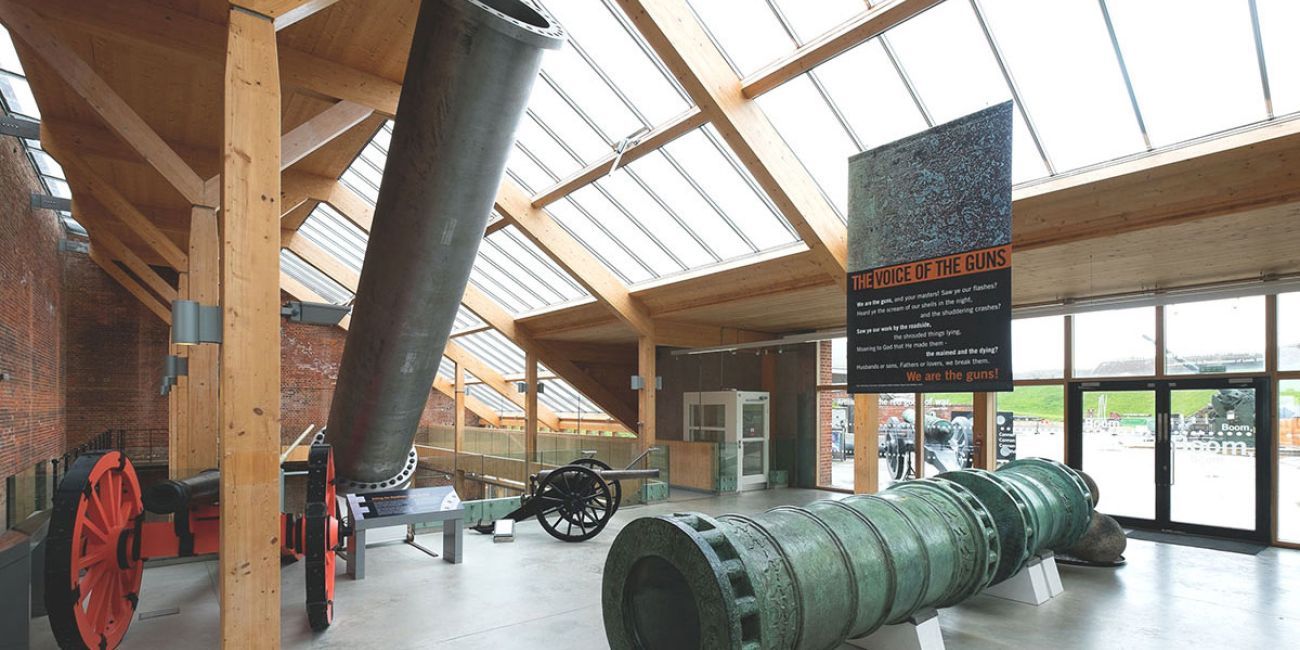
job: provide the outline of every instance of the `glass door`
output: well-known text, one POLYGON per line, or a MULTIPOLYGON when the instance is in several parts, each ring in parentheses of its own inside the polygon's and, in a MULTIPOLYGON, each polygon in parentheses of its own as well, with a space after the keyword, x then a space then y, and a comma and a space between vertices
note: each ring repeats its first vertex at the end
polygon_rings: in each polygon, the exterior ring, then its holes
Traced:
POLYGON ((1100 511, 1116 517, 1124 525, 1267 541, 1270 529, 1268 504, 1270 447, 1268 384, 1265 378, 1245 378, 1136 382, 1106 382, 1071 384, 1071 430, 1081 432, 1070 440, 1070 464, 1093 476, 1101 493, 1100 511))
POLYGON ((768 402, 765 395, 762 401, 742 401, 740 405, 741 415, 741 429, 738 442, 740 455, 739 472, 739 489, 743 491, 749 489, 761 489, 767 487, 768 467, 768 433, 769 425, 768 402))

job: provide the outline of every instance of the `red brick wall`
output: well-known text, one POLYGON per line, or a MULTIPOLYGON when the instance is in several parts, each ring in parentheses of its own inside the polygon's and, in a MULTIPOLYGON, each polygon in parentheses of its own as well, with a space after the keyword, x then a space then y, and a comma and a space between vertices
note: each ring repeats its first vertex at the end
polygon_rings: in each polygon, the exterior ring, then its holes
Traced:
MULTIPOLYGON (((817 396, 818 411, 817 444, 817 485, 831 485, 832 453, 831 414, 834 398, 843 396, 843 392, 827 391, 818 391, 817 396)), ((822 384, 831 383, 832 374, 832 345, 830 341, 817 342, 818 352, 818 360, 817 383, 822 384)))
POLYGON ((168 419, 168 400, 159 391, 164 359, 168 352, 169 326, 142 304, 84 254, 63 253, 64 290, 66 305, 65 333, 67 440, 69 448, 106 429, 122 429, 128 432, 127 446, 133 450, 154 445, 153 457, 166 457, 165 448, 168 419))
POLYGON ((3 136, 0 140, 0 371, 10 376, 0 383, 0 480, 62 452, 64 428, 64 368, 60 335, 64 305, 58 244, 63 232, 56 213, 46 210, 33 210, 29 207, 30 195, 40 187, 18 139, 3 136))
MULTIPOLYGON (((309 425, 314 424, 319 428, 326 424, 347 332, 339 328, 286 322, 282 325, 281 366, 282 402, 282 436, 288 445, 309 425)), ((420 423, 424 427, 433 424, 450 425, 454 424, 454 402, 452 398, 432 389, 420 423)), ((479 418, 471 413, 467 413, 467 426, 480 426, 479 418)), ((282 300, 289 300, 288 294, 282 294, 282 300)))

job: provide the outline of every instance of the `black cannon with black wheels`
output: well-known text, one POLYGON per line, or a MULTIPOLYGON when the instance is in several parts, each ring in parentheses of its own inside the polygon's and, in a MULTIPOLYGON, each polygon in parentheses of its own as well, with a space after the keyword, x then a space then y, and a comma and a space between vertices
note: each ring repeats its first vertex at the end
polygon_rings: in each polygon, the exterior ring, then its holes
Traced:
MULTIPOLYGON (((547 533, 560 540, 568 542, 579 542, 590 539, 602 531, 621 504, 622 492, 621 480, 640 480, 660 477, 660 469, 631 469, 646 454, 642 454, 625 469, 614 470, 607 463, 591 457, 578 458, 558 468, 542 470, 529 477, 529 490, 521 498, 520 507, 501 518, 517 521, 535 517, 547 533)), ((494 522, 473 526, 474 530, 487 534, 493 533, 494 522)))

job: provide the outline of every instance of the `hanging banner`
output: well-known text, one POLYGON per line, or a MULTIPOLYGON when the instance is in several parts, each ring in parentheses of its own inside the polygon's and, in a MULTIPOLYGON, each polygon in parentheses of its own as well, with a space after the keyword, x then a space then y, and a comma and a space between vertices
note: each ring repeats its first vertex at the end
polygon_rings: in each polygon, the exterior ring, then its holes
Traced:
POLYGON ((848 386, 851 393, 1011 391, 1011 167, 1012 103, 1007 102, 855 156, 849 159, 847 328, 848 332, 848 386))

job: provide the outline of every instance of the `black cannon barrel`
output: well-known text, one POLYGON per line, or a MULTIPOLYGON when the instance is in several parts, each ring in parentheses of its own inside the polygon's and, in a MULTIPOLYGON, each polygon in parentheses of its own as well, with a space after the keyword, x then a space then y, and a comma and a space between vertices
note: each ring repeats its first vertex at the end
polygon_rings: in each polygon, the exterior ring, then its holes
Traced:
POLYGON ((150 487, 142 496, 143 505, 151 512, 159 514, 169 514, 183 512, 190 506, 213 501, 218 496, 220 485, 220 473, 212 468, 186 478, 163 481, 150 487))
POLYGON ((330 414, 326 436, 334 446, 339 477, 356 485, 382 483, 403 471, 499 187, 518 126, 540 68, 543 50, 561 47, 564 35, 556 22, 541 9, 520 0, 422 0, 396 118, 330 414))

